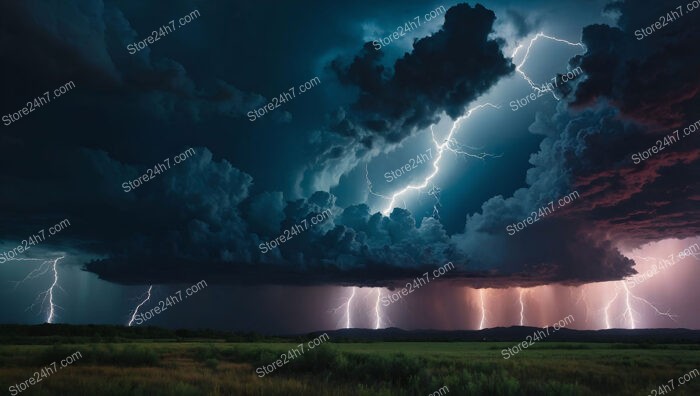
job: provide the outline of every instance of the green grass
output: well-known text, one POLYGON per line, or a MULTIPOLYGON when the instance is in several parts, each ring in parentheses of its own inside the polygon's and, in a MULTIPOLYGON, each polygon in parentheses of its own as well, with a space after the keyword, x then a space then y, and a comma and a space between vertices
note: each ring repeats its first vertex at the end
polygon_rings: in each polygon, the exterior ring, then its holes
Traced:
MULTIPOLYGON (((257 367, 271 363, 297 344, 285 343, 163 342, 145 342, 61 345, 0 345, 0 390, 5 392, 9 386, 27 379, 36 371, 77 351, 84 357, 19 395, 154 395, 323 395, 426 395, 446 385, 450 395, 648 395, 651 390, 700 366, 700 345, 654 345, 575 343, 537 343, 507 360, 503 359, 500 350, 515 343, 402 342, 390 343, 325 343, 262 378, 254 372, 257 367)), ((677 382, 673 395, 700 395, 700 377, 680 387, 677 382)))

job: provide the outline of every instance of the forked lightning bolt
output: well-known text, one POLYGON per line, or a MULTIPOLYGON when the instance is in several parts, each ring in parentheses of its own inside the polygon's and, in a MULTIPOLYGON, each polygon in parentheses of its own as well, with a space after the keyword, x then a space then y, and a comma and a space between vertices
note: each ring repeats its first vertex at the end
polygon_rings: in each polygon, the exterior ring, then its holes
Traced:
MULTIPOLYGON (((453 153, 483 160, 488 157, 499 157, 485 152, 477 154, 468 152, 464 149, 479 150, 472 147, 460 145, 454 137, 459 126, 462 121, 469 118, 476 111, 488 107, 496 109, 501 107, 490 103, 484 103, 476 106, 468 110, 467 113, 456 119, 453 123, 449 133, 442 143, 437 141, 432 124, 430 128, 432 140, 437 150, 437 156, 432 164, 433 170, 420 184, 410 184, 389 197, 377 193, 373 191, 367 168, 365 174, 369 192, 374 195, 389 201, 387 207, 381 212, 387 216, 395 206, 397 200, 401 198, 406 192, 413 190, 419 191, 431 185, 429 194, 435 198, 436 202, 433 208, 433 217, 439 219, 440 202, 439 197, 440 189, 430 182, 440 173, 440 163, 446 150, 453 153)), ((530 40, 523 58, 516 68, 517 73, 522 76, 535 91, 542 91, 522 69, 529 57, 531 49, 535 42, 541 38, 545 38, 572 46, 578 46, 585 50, 585 46, 581 43, 576 43, 550 36, 540 32, 530 40)), ((479 289, 481 308, 480 330, 484 328, 486 317, 484 297, 484 289, 479 289)), ((520 303, 521 307, 520 318, 520 324, 524 325, 524 311, 523 290, 520 289, 520 303)), ((346 328, 350 325, 349 306, 355 291, 353 287, 353 294, 347 304, 347 319, 346 328)), ((511 58, 514 58, 525 45, 521 44, 515 49, 511 58)), ((609 326, 608 311, 611 301, 606 308, 606 325, 609 326)), ((558 99, 553 91, 552 96, 558 99)), ((404 200, 404 207, 407 207, 404 200)), ((376 314, 378 319, 378 310, 376 314)))
POLYGON ((144 298, 134 309, 130 320, 126 326, 131 327, 137 315, 139 310, 144 304, 150 300, 151 296, 152 289, 153 285, 149 285, 149 286, 146 293, 144 293, 145 297, 142 296, 141 298, 144 298))
POLYGON ((432 196, 435 200, 435 202, 433 206, 433 210, 432 217, 436 219, 436 220, 440 220, 440 217, 439 210, 441 206, 440 199, 440 194, 441 190, 440 188, 436 186, 432 186, 430 190, 428 191, 428 195, 432 196))
POLYGON ((609 312, 609 310, 614 301, 616 300, 619 295, 618 290, 619 289, 615 288, 615 295, 607 304, 604 309, 604 313, 605 323, 606 329, 610 329, 611 327, 609 312))
POLYGON ((347 301, 338 307, 330 310, 334 313, 345 307, 345 328, 350 328, 351 322, 352 322, 351 317, 351 307, 352 301, 355 297, 357 288, 353 285, 351 294, 347 301))
MULTIPOLYGON (((42 311, 46 305, 47 316, 46 323, 53 323, 56 315, 56 309, 60 307, 54 302, 54 293, 57 288, 62 290, 59 284, 59 275, 57 265, 59 260, 63 259, 64 255, 51 260, 46 260, 37 268, 31 271, 25 278, 18 282, 15 282, 15 289, 21 284, 31 279, 34 279, 51 272, 53 278, 50 287, 46 290, 38 294, 34 302, 27 310, 33 309, 36 305, 40 305, 42 311)), ((38 259, 27 259, 21 258, 14 260, 23 261, 42 261, 38 259)))
MULTIPOLYGON (((539 93, 545 91, 549 90, 555 99, 559 99, 551 89, 540 89, 522 69, 522 68, 527 61, 530 54, 530 51, 534 43, 540 38, 544 38, 566 44, 572 46, 580 46, 585 52, 586 48, 581 42, 576 43, 570 42, 566 40, 546 35, 542 32, 540 32, 531 39, 527 47, 526 52, 521 62, 516 66, 516 70, 528 83, 531 87, 539 93)), ((521 43, 514 51, 511 58, 515 58, 520 49, 524 47, 521 43)))
MULTIPOLYGON (((389 200, 389 205, 381 212, 386 215, 393 209, 396 202, 403 194, 411 190, 421 190, 430 185, 430 181, 436 177, 440 170, 439 165, 445 151, 449 151, 453 153, 483 160, 488 157, 499 157, 495 155, 482 152, 483 153, 476 154, 465 151, 463 147, 475 149, 467 146, 461 146, 454 137, 454 135, 460 123, 471 116, 474 111, 488 107, 499 109, 499 106, 490 103, 486 103, 474 107, 468 110, 467 113, 455 120, 449 133, 442 143, 438 143, 434 135, 433 126, 431 126, 432 139, 437 149, 437 156, 433 163, 433 171, 421 183, 408 186, 393 194, 390 198, 371 191, 371 183, 368 176, 366 178, 372 194, 389 200)), ((525 54, 521 62, 516 66, 516 70, 530 85, 534 90, 541 91, 532 80, 522 69, 529 57, 531 48, 535 42, 541 38, 544 38, 574 46, 579 46, 585 50, 585 46, 581 43, 573 43, 569 41, 550 36, 540 32, 531 39, 529 43, 525 54)), ((525 45, 521 44, 513 52, 512 59, 516 56, 519 51, 525 45)), ((552 92, 555 98, 557 96, 552 92)))
POLYGON ((449 133, 443 142, 439 144, 433 133, 432 139, 437 149, 437 155, 435 160, 432 165, 434 170, 419 184, 411 184, 391 196, 388 206, 384 209, 383 213, 388 214, 394 207, 396 200, 400 198, 405 192, 412 190, 421 190, 425 188, 429 185, 431 180, 437 176, 440 170, 439 165, 442 159, 444 151, 447 151, 480 159, 484 159, 489 156, 494 156, 486 153, 476 154, 472 154, 461 151, 455 151, 451 146, 455 132, 457 131, 459 125, 463 120, 467 119, 472 115, 474 111, 489 107, 498 109, 499 107, 490 103, 486 103, 472 108, 464 115, 455 120, 449 133))
MULTIPOLYGON (((619 281, 616 285, 620 285, 625 294, 625 308, 622 314, 622 318, 627 320, 629 328, 635 329, 637 324, 637 319, 634 317, 638 315, 633 306, 632 299, 641 302, 651 308, 657 315, 667 317, 675 322, 677 316, 669 312, 663 312, 660 310, 653 304, 649 301, 632 293, 629 289, 624 281, 619 281)), ((615 291, 615 296, 605 305, 604 312, 605 324, 607 329, 611 328, 610 308, 619 296, 619 289, 621 288, 616 286, 615 291)))

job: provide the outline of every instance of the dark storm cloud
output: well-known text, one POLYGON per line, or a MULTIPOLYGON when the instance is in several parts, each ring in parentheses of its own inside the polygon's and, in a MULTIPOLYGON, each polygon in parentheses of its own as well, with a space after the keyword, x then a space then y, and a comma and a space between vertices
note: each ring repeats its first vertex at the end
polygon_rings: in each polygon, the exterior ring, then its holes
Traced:
POLYGON ((375 49, 371 42, 366 43, 351 62, 337 57, 330 66, 342 84, 359 90, 359 96, 349 109, 341 108, 329 117, 329 130, 337 136, 323 136, 323 145, 334 148, 320 153, 317 160, 300 173, 298 189, 306 192, 329 188, 337 183, 339 178, 357 166, 383 151, 389 150, 417 131, 435 123, 444 112, 454 119, 462 115, 469 104, 492 87, 498 80, 514 71, 514 65, 501 52, 502 40, 490 38, 496 18, 494 13, 480 5, 459 4, 447 10, 442 28, 432 35, 418 39, 412 44, 412 50, 395 61, 391 67, 383 64, 384 51, 375 49))
MULTIPOLYGON (((252 208, 262 202, 272 202, 271 214, 252 211, 240 215, 237 206, 245 195, 245 188, 232 199, 214 199, 222 204, 214 213, 207 210, 212 204, 210 197, 200 207, 184 204, 200 194, 203 199, 206 190, 191 186, 183 191, 183 201, 172 203, 186 206, 178 218, 162 219, 171 208, 143 207, 143 212, 132 218, 133 235, 110 248, 114 250, 111 258, 90 263, 86 268, 107 280, 126 283, 157 283, 174 282, 204 277, 214 283, 273 284, 340 284, 395 285, 397 279, 408 278, 438 267, 457 255, 441 225, 433 219, 426 219, 418 228, 412 214, 402 209, 396 209, 390 217, 371 213, 365 204, 342 209, 335 205, 335 197, 329 193, 317 192, 307 199, 287 202, 281 212, 273 208, 280 200, 275 194, 255 197, 249 201, 252 208), (288 230, 328 208, 333 215, 321 224, 312 226, 264 255, 257 245, 283 235, 282 230, 288 230), (168 233, 147 225, 157 220, 159 227, 167 223, 168 233), (247 221, 262 234, 246 233, 247 221)), ((236 178, 230 178, 232 183, 247 183, 248 179, 235 172, 236 178)), ((168 190, 167 195, 171 201, 175 190, 168 190)), ((154 196, 151 206, 161 198, 154 196)), ((466 269, 460 268, 454 274, 463 273, 466 269)), ((167 185, 177 184, 168 179, 167 185)))
POLYGON ((224 81, 218 80, 205 85, 196 83, 182 64, 170 58, 154 56, 148 47, 132 55, 126 49, 127 44, 142 40, 120 9, 99 0, 89 0, 76 5, 57 1, 24 3, 18 2, 4 2, 0 9, 0 33, 5 38, 0 44, 0 51, 11 55, 5 61, 8 75, 31 75, 35 84, 29 84, 25 81, 9 80, 6 89, 18 97, 34 97, 37 93, 34 86, 51 86, 65 83, 67 79, 73 79, 82 90, 106 91, 130 101, 134 100, 146 110, 163 119, 181 116, 197 121, 206 116, 219 115, 235 118, 243 118, 246 112, 267 102, 263 96, 245 92, 224 81))
MULTIPOLYGON (((565 103, 561 103, 553 115, 539 114, 530 131, 545 136, 538 153, 532 155, 526 181, 529 187, 518 190, 511 198, 495 197, 482 205, 482 212, 468 217, 464 233, 453 236, 453 240, 467 258, 487 275, 488 271, 511 275, 500 281, 500 285, 521 285, 535 279, 568 283, 619 279, 634 272, 631 268, 632 262, 616 252, 619 244, 635 244, 672 237, 683 238, 700 233, 700 217, 697 210, 700 193, 696 175, 700 172, 700 152, 690 139, 678 143, 637 166, 630 159, 633 153, 647 149, 676 128, 693 124, 699 117, 697 99, 699 56, 686 50, 697 42, 698 30, 690 19, 674 21, 678 24, 673 31, 656 33, 659 39, 636 42, 632 32, 603 25, 588 26, 584 29, 583 40, 589 51, 572 59, 572 67, 581 66, 587 75, 577 87, 573 110, 565 103), (548 219, 510 237, 504 235, 503 230, 507 225, 525 218, 532 211, 575 190, 581 194, 581 198, 548 219)), ((648 7, 619 3, 613 6, 621 11, 621 26, 647 26, 666 13, 667 5, 648 7)))
POLYGON ((454 119, 463 114, 466 106, 496 83, 500 78, 513 72, 515 66, 501 53, 501 41, 489 38, 496 18, 494 13, 480 5, 459 4, 449 9, 445 15, 445 22, 439 31, 430 36, 422 38, 413 43, 413 49, 395 62, 391 70, 381 64, 383 51, 374 49, 372 43, 366 43, 361 51, 348 66, 339 59, 331 63, 341 82, 359 88, 359 97, 348 117, 337 124, 335 130, 344 135, 352 134, 365 135, 357 131, 357 126, 392 143, 399 142, 418 128, 425 128, 437 121, 440 114, 444 112, 454 119))
POLYGON ((679 5, 685 6, 687 2, 661 2, 645 0, 614 2, 607 9, 620 11, 619 28, 605 25, 591 25, 583 30, 582 41, 587 47, 586 53, 573 59, 572 66, 581 66, 587 77, 581 84, 577 92, 575 105, 591 104, 599 97, 607 98, 627 116, 649 125, 664 128, 686 126, 688 121, 699 119, 700 100, 698 96, 700 89, 700 58, 694 49, 700 39, 700 28, 696 16, 683 9, 685 15, 667 24, 651 35, 639 41, 635 31, 648 27, 679 5))
POLYGON ((673 4, 648 1, 623 2, 612 3, 607 9, 619 11, 619 28, 602 25, 588 26, 582 33, 588 52, 571 60, 573 65, 580 65, 587 75, 578 88, 574 105, 578 107, 599 102, 604 106, 608 102, 620 111, 620 116, 609 115, 599 127, 581 130, 574 152, 588 155, 571 155, 569 166, 575 170, 575 184, 588 193, 581 206, 575 209, 618 239, 639 242, 671 237, 681 238, 696 235, 700 232, 700 216, 697 205, 700 189, 696 175, 700 173, 700 151, 692 134, 639 164, 633 164, 631 154, 648 149, 678 128, 681 137, 684 128, 700 119, 700 74, 700 56, 692 49, 700 38, 700 28, 693 16, 684 9, 684 15, 642 40, 637 40, 636 31, 651 25, 679 5, 685 7, 686 1, 673 4))
MULTIPOLYGON (((21 138, 1 136, 2 146, 14 148, 1 158, 3 185, 13 188, 0 190, 0 204, 17 212, 33 214, 32 222, 48 215, 71 218, 70 235, 108 258, 88 264, 87 269, 109 280, 126 283, 163 283, 206 279, 209 283, 391 285, 452 261, 457 265, 445 278, 471 285, 504 287, 555 282, 572 283, 617 279, 630 273, 631 262, 618 254, 614 244, 624 236, 643 239, 697 232, 696 200, 697 151, 680 145, 635 168, 629 164, 629 154, 654 142, 647 125, 631 123, 627 118, 651 122, 651 108, 670 111, 653 122, 666 126, 684 121, 683 113, 694 106, 686 83, 648 80, 632 66, 660 62, 669 42, 644 39, 645 48, 621 37, 621 29, 594 25, 583 33, 589 52, 576 60, 588 75, 576 96, 579 112, 571 112, 563 102, 554 115, 540 115, 530 130, 545 137, 538 152, 532 155, 525 187, 507 198, 496 196, 484 203, 481 212, 467 217, 463 232, 450 236, 436 219, 428 218, 418 222, 408 210, 396 209, 388 217, 371 211, 365 204, 339 207, 334 196, 322 190, 296 200, 275 191, 254 192, 255 179, 225 158, 216 157, 205 147, 195 147, 197 155, 129 194, 120 189, 121 183, 143 174, 145 158, 132 163, 99 148, 35 147, 21 138), (581 198, 550 218, 510 237, 504 227, 528 216, 531 211, 578 188, 581 198), (328 209, 333 216, 263 255, 258 244, 274 239, 294 225, 328 209), (635 111, 636 92, 647 93, 643 115, 635 111), (614 70, 615 78, 605 79, 603 64, 614 70), (598 101, 605 97, 626 116, 598 101), (38 169, 29 153, 47 163, 38 169), (665 101, 673 97, 677 112, 672 112, 665 101), (659 88, 661 95, 651 95, 651 87, 659 88)), ((488 40, 496 16, 481 6, 460 5, 449 9, 442 30, 413 44, 413 50, 397 60, 391 68, 382 65, 382 52, 367 47, 347 66, 336 60, 333 66, 342 82, 360 90, 355 105, 330 116, 336 134, 316 138, 321 155, 298 182, 306 190, 337 182, 337 178, 371 156, 435 121, 442 112, 457 118, 469 103, 514 69, 496 40, 488 40)), ((195 120, 215 113, 237 117, 264 98, 219 80, 206 86, 195 82, 181 62, 144 52, 130 56, 123 47, 137 36, 122 12, 97 1, 63 15, 63 7, 33 9, 39 20, 56 14, 58 26, 66 22, 57 16, 78 21, 64 29, 49 30, 50 23, 32 25, 23 5, 4 5, 3 27, 8 34, 37 36, 38 53, 4 42, 20 54, 10 62, 14 71, 30 65, 39 76, 39 53, 57 54, 46 76, 81 76, 93 86, 135 95, 143 106, 163 117, 183 114, 195 120)), ((269 166, 285 167, 271 160, 269 166)))
POLYGON ((621 149, 623 139, 629 135, 614 117, 614 110, 585 112, 573 117, 561 104, 562 111, 551 118, 541 114, 529 130, 534 133, 544 135, 539 151, 531 156, 530 163, 534 166, 527 171, 526 180, 528 187, 519 189, 510 197, 496 196, 484 203, 481 212, 468 217, 464 232, 452 238, 461 251, 482 271, 511 276, 499 281, 500 286, 545 282, 578 283, 619 279, 632 273, 632 262, 619 254, 614 243, 606 233, 592 227, 584 211, 574 212, 578 205, 590 205, 588 191, 574 182, 579 175, 592 167, 606 169, 615 166, 614 161, 600 161, 597 157, 607 155, 597 151, 601 147, 590 147, 592 141, 610 145, 605 153, 610 154, 611 149, 621 149), (508 225, 521 221, 551 201, 555 201, 576 190, 582 195, 574 202, 511 236, 505 231, 508 225))

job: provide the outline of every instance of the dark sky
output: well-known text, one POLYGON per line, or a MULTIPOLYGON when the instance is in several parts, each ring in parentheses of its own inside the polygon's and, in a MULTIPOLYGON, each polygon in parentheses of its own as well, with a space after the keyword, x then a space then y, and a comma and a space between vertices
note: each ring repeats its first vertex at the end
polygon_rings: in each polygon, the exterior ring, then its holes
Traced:
POLYGON ((179 289, 205 279, 209 286, 152 324, 284 332, 346 327, 348 311, 341 307, 353 295, 353 326, 376 327, 376 300, 407 281, 452 261, 455 266, 440 279, 383 312, 380 327, 427 328, 475 328, 480 314, 490 313, 488 326, 519 324, 511 306, 527 295, 529 317, 539 323, 575 312, 587 316, 614 311, 617 319, 580 321, 580 328, 662 326, 700 327, 700 320, 690 306, 698 297, 693 288, 669 287, 669 282, 698 278, 696 258, 691 256, 633 291, 618 287, 650 264, 638 257, 667 257, 697 242, 700 152, 696 134, 684 135, 683 129, 699 121, 699 18, 682 2, 626 1, 495 1, 478 4, 393 1, 341 4, 328 3, 173 1, 166 6, 134 1, 69 1, 6 2, 0 6, 0 48, 3 54, 0 141, 0 256, 33 234, 68 218, 71 225, 17 257, 35 260, 5 260, 0 266, 0 280, 7 284, 0 322, 38 323, 46 320, 51 304, 42 298, 29 311, 35 296, 53 285, 51 262, 59 256, 54 321, 72 323, 126 323, 147 287, 155 285, 146 309, 179 289), (505 228, 576 190, 579 198, 511 236, 505 228), (677 314, 676 323, 643 304, 630 315, 616 296, 638 292, 640 297, 677 314), (684 15, 640 41, 636 33, 680 5, 684 15), (168 158, 170 167, 127 192, 124 187, 168 158), (294 86, 294 97, 251 122, 250 112, 277 101, 294 86), (51 101, 18 118, 12 115, 48 90, 51 101), (538 92, 541 85, 557 81, 554 92, 542 92, 515 112, 512 102, 538 92), (636 164, 631 155, 654 146, 659 139, 665 149, 636 164), (137 52, 127 48, 150 35, 159 38, 137 52), (397 32, 406 33, 377 49, 373 41, 397 32), (583 308, 582 295, 589 293, 603 299, 583 308), (662 140, 678 129, 681 140, 667 144, 662 140), (261 249, 284 233, 290 240, 261 249), (52 92, 70 82, 72 87, 58 97, 52 92), (491 309, 480 305, 485 288, 491 309), (561 80, 567 72, 578 75, 572 82, 561 80), (387 173, 410 167, 390 180, 387 173), (417 17, 421 26, 406 25, 417 17))

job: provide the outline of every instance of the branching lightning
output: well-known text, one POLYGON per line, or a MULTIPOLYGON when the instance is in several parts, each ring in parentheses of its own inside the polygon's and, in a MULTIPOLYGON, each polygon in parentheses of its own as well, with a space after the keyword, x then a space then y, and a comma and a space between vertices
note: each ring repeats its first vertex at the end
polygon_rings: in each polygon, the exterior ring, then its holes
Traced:
MULTIPOLYGON (((430 181, 436 177, 440 170, 439 165, 445 151, 449 151, 458 154, 480 159, 484 159, 489 156, 494 156, 486 153, 476 154, 468 153, 461 150, 455 150, 450 143, 454 141, 453 137, 459 125, 464 119, 468 119, 472 115, 474 111, 489 107, 497 109, 501 107, 489 103, 479 105, 468 110, 466 114, 460 117, 455 120, 449 133, 442 143, 438 143, 433 132, 432 139, 437 149, 437 155, 435 160, 432 165, 434 170, 419 184, 411 184, 397 192, 393 194, 389 200, 388 206, 384 209, 383 213, 388 214, 394 207, 396 201, 405 193, 412 190, 421 190, 430 185, 430 181)), ((431 133, 433 130, 431 125, 431 133)))
POLYGON ((139 303, 133 311, 131 318, 127 325, 129 327, 131 327, 137 315, 139 310, 144 304, 150 300, 151 296, 152 289, 153 285, 149 285, 149 286, 146 293, 140 297, 142 299, 141 303, 139 303))
POLYGON ((351 320, 351 303, 355 296, 356 292, 356 287, 352 286, 352 292, 350 296, 347 301, 338 307, 331 309, 332 312, 335 313, 345 307, 345 328, 350 328, 351 320))
MULTIPOLYGON (((440 168, 440 163, 446 150, 455 154, 483 160, 488 157, 499 157, 499 156, 483 152, 475 154, 466 150, 478 151, 479 149, 459 144, 454 136, 461 122, 471 116, 475 111, 488 107, 500 110, 500 106, 489 103, 485 103, 471 108, 463 115, 455 120, 447 136, 441 144, 437 141, 432 124, 430 128, 432 140, 437 150, 437 155, 432 165, 434 170, 418 184, 410 184, 389 197, 375 193, 371 189, 371 182, 366 168, 366 179, 371 193, 389 201, 389 203, 382 213, 386 215, 395 207, 396 200, 401 198, 403 194, 411 190, 421 190, 431 185, 428 194, 434 197, 436 202, 433 208, 433 217, 439 220, 440 198, 439 200, 440 189, 430 182, 438 175, 440 168)), ((516 67, 516 71, 525 79, 531 87, 538 91, 542 91, 522 69, 529 57, 531 49, 534 43, 541 38, 545 38, 572 46, 578 46, 585 50, 585 46, 581 43, 576 43, 550 36, 540 32, 531 39, 527 47, 524 57, 516 67)), ((482 315, 480 325, 480 329, 484 328, 486 317, 484 298, 484 289, 479 290, 482 315)), ((520 323, 524 324, 524 312, 523 289, 520 293, 521 314, 520 323)), ((512 59, 516 56, 519 50, 524 47, 522 43, 513 52, 512 59)), ((552 96, 558 99, 553 91, 552 96)))
MULTIPOLYGON (((46 323, 53 323, 56 315, 56 309, 61 307, 56 304, 54 300, 54 292, 56 288, 63 290, 59 284, 58 261, 64 258, 64 255, 51 260, 46 260, 37 268, 33 270, 23 279, 21 281, 15 282, 15 289, 21 284, 29 280, 38 278, 50 272, 52 273, 53 277, 52 283, 48 289, 38 294, 35 300, 26 310, 32 310, 36 305, 40 305, 40 309, 42 312, 46 308, 47 316, 46 323)), ((22 258, 18 258, 17 261, 43 261, 39 259, 22 258)))
MULTIPOLYGON (((539 93, 545 91, 550 91, 555 99, 559 99, 551 89, 540 89, 522 69, 522 68, 527 61, 533 44, 540 38, 544 38, 566 44, 572 46, 578 46, 585 50, 587 49, 581 42, 575 43, 571 42, 544 34, 543 32, 540 32, 531 39, 521 62, 517 65, 515 70, 526 80, 531 87, 539 93)), ((524 47, 521 43, 514 51, 511 58, 515 58, 520 49, 524 47)))
POLYGON ((618 288, 615 288, 615 295, 607 304, 604 309, 604 313, 605 323, 606 329, 610 329, 611 327, 610 321, 609 310, 611 306, 612 305, 619 295, 618 290, 618 288))
POLYGON ((441 207, 440 197, 441 189, 438 187, 433 185, 428 192, 428 195, 432 196, 435 200, 435 202, 433 206, 433 210, 432 217, 439 221, 440 217, 439 211, 441 207))
MULTIPOLYGON (((358 287, 353 286, 349 297, 345 297, 346 301, 338 307, 332 308, 327 312, 335 314, 340 311, 343 312, 342 319, 343 325, 339 321, 338 326, 347 329, 358 326, 357 320, 353 320, 353 307, 356 311, 360 307, 366 307, 370 301, 374 304, 374 318, 370 327, 376 329, 384 328, 392 321, 383 316, 381 307, 382 293, 383 288, 361 288, 359 292, 365 291, 367 292, 358 294, 358 287), (359 302, 355 301, 360 298, 359 302)), ((364 321, 360 320, 361 324, 364 321)))
POLYGON ((629 321, 629 325, 631 329, 636 329, 636 324, 634 318, 634 311, 630 304, 630 297, 631 293, 628 288, 624 281, 620 281, 625 291, 625 303, 626 307, 623 313, 622 317, 627 317, 629 321))
POLYGON ((619 284, 624 292, 624 310, 621 316, 628 323, 628 327, 632 329, 636 329, 639 314, 634 308, 633 301, 638 301, 644 304, 653 310, 657 315, 669 318, 675 322, 677 317, 678 316, 668 312, 664 312, 659 309, 652 303, 646 299, 636 295, 630 291, 625 281, 618 281, 615 290, 615 296, 609 300, 604 309, 604 314, 606 329, 611 329, 611 324, 610 309, 612 305, 617 299, 620 293, 619 284))
MULTIPOLYGON (((489 157, 499 157, 498 155, 490 154, 483 152, 476 154, 468 151, 465 149, 474 150, 474 147, 464 146, 458 143, 454 136, 461 122, 471 116, 474 111, 489 107, 497 109, 501 107, 490 103, 484 103, 470 109, 463 115, 455 120, 449 133, 442 143, 438 142, 434 133, 433 126, 430 126, 432 139, 437 151, 437 155, 432 165, 434 170, 419 184, 411 184, 395 193, 390 197, 378 194, 371 190, 371 183, 368 176, 366 178, 371 193, 389 201, 389 203, 382 213, 387 214, 393 209, 397 199, 407 192, 413 190, 421 190, 429 186, 432 179, 436 177, 440 170, 439 166, 445 151, 449 151, 455 154, 483 160, 489 157)), ((531 39, 527 47, 526 52, 521 62, 516 66, 516 70, 530 85, 534 90, 542 91, 522 69, 529 57, 531 49, 534 43, 541 38, 544 38, 573 46, 578 46, 585 50, 585 46, 581 43, 576 43, 550 36, 540 32, 531 39)), ((512 59, 516 56, 519 50, 525 46, 521 44, 513 52, 512 59)), ((555 92, 551 93, 556 98, 555 92)), ((437 214, 434 209, 434 216, 437 214)))

